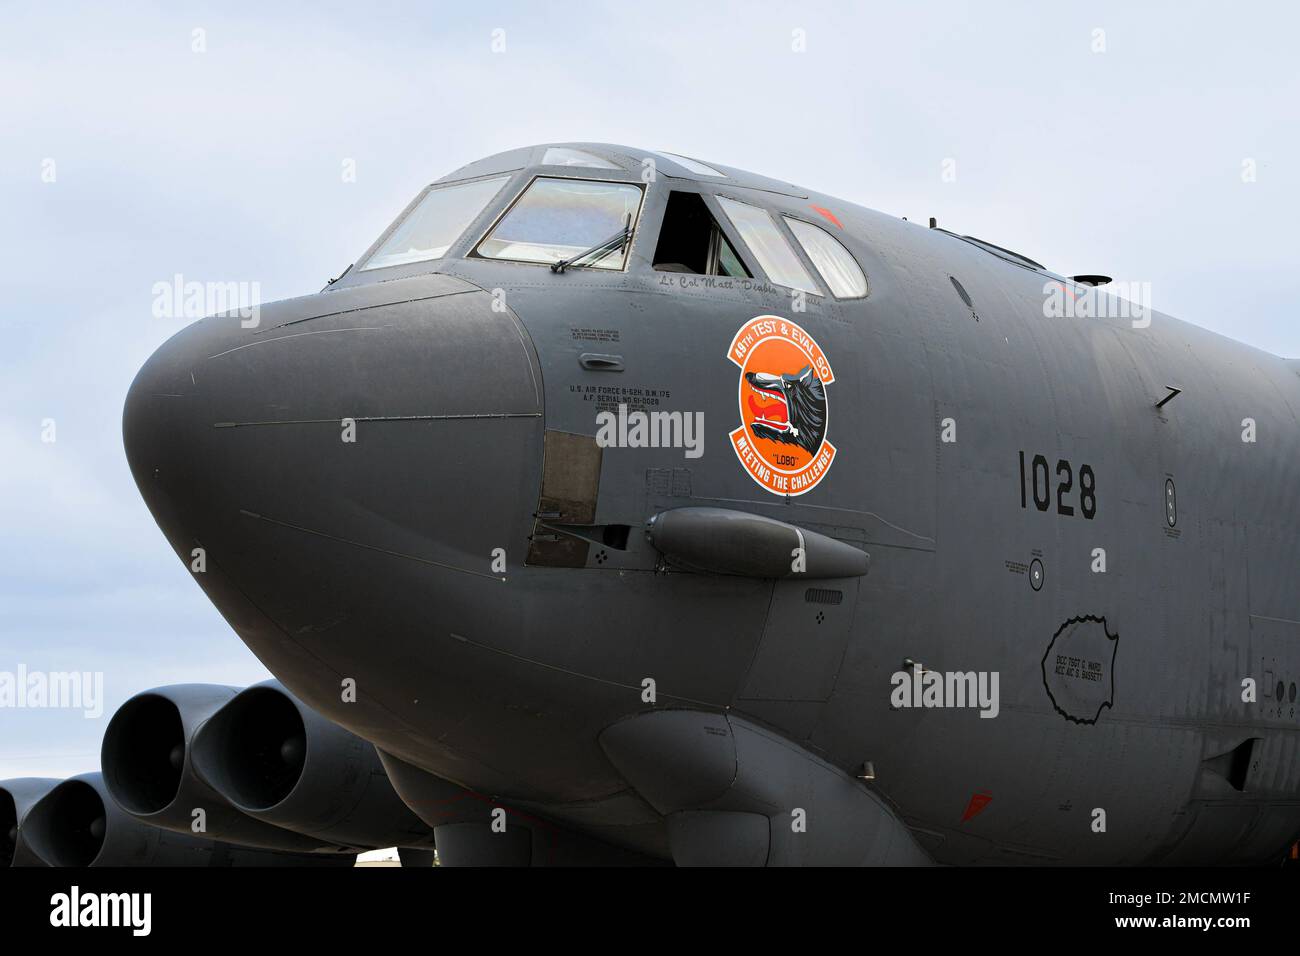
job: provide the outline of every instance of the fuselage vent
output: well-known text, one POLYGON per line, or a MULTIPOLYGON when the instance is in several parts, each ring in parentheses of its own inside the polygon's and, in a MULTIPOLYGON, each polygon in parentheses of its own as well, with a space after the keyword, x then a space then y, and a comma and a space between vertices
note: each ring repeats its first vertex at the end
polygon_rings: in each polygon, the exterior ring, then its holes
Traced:
POLYGON ((805 591, 805 602, 830 605, 839 605, 843 599, 843 592, 837 589, 809 588, 805 591))

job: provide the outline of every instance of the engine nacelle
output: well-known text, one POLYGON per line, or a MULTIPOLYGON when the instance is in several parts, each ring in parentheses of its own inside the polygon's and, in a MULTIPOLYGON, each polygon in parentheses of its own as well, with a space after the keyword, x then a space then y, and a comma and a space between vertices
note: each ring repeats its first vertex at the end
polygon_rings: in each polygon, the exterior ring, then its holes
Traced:
POLYGON ((42 859, 32 852, 26 840, 25 821, 32 807, 47 793, 59 783, 58 779, 42 778, 16 778, 0 781, 0 867, 17 866, 37 866, 46 865, 42 859))
POLYGON ((188 684, 156 688, 133 696, 118 709, 106 728, 101 754, 104 782, 115 803, 137 820, 182 834, 192 834, 222 841, 282 851, 340 853, 345 851, 336 845, 299 834, 247 816, 233 806, 194 771, 191 743, 202 724, 238 693, 236 688, 218 685, 188 684), (201 817, 205 826, 196 834, 193 825, 201 817))
POLYGON ((32 807, 23 826, 25 840, 32 851, 46 864, 57 867, 145 866, 351 866, 356 855, 337 853, 290 853, 234 845, 189 834, 174 832, 139 821, 118 807, 110 795, 100 773, 86 773, 58 783, 32 807))
POLYGON ((397 793, 434 831, 441 866, 591 866, 656 864, 657 860, 562 827, 535 814, 463 788, 427 772, 391 754, 377 751, 397 793))
POLYGON ((608 758, 630 784, 666 820, 670 850, 677 865, 717 865, 921 866, 932 862, 890 804, 848 773, 778 734, 734 715, 684 710, 653 710, 612 724, 598 739, 608 758))
POLYGON ((192 758, 196 772, 234 807, 254 819, 321 840, 366 848, 433 846, 433 833, 397 795, 372 745, 312 710, 273 680, 243 690, 218 709, 199 730, 192 743, 192 758))

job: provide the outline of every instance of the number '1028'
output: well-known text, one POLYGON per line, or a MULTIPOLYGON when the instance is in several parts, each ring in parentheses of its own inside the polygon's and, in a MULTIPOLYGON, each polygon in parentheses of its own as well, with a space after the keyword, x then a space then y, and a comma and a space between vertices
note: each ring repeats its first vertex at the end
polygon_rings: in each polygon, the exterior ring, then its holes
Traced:
POLYGON ((1021 508, 1027 508, 1030 500, 1040 512, 1047 512, 1055 502, 1055 510, 1059 515, 1073 516, 1076 512, 1074 502, 1078 503, 1078 512, 1086 519, 1094 519, 1096 512, 1095 474, 1089 464, 1081 464, 1078 469, 1076 489, 1075 473, 1071 462, 1065 459, 1058 460, 1053 471, 1044 455, 1035 455, 1027 464, 1025 451, 1019 451, 1021 508))

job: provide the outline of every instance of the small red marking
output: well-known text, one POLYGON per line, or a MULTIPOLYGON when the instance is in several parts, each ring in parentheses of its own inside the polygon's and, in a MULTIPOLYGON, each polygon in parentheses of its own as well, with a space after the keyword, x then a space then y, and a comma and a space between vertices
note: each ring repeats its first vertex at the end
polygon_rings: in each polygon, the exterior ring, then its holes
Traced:
POLYGON ((988 804, 992 798, 990 794, 985 791, 973 794, 962 817, 961 822, 966 822, 981 812, 988 804))
POLYGON ((833 212, 823 207, 811 205, 810 208, 830 221, 835 224, 838 228, 843 229, 843 225, 833 212))

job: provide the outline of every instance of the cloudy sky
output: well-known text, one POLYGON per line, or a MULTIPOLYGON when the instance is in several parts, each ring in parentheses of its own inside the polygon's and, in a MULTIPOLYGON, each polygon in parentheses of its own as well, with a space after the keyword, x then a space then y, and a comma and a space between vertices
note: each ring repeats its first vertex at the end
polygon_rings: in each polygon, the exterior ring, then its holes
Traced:
POLYGON ((422 185, 469 160, 515 146, 547 141, 598 140, 673 151, 761 172, 916 221, 936 215, 944 226, 1014 248, 1064 273, 1098 272, 1151 284, 1154 307, 1283 355, 1300 355, 1300 331, 1287 277, 1296 273, 1300 75, 1294 66, 1295 6, 1182 3, 517 3, 424 5, 318 2, 304 4, 159 4, 0 3, 0 333, 0 670, 103 671, 104 718, 66 711, 0 709, 0 777, 93 770, 105 720, 127 695, 177 680, 247 683, 267 676, 175 560, 136 492, 120 446, 121 401, 140 363, 188 319, 155 317, 152 286, 180 274, 187 280, 258 283, 263 302, 313 291, 355 259, 422 185))

